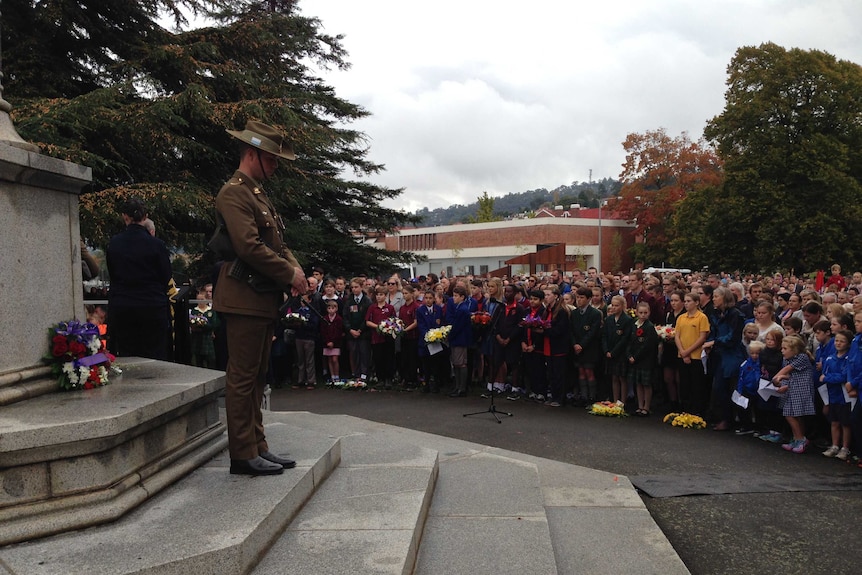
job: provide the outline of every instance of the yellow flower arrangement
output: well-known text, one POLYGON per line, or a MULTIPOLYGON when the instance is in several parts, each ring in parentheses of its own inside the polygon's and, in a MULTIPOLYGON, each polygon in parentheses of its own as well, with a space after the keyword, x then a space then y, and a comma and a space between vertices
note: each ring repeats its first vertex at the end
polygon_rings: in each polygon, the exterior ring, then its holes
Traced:
POLYGON ((663 422, 670 423, 674 426, 692 429, 702 429, 706 428, 706 421, 699 416, 683 412, 684 413, 669 413, 663 418, 663 422))
POLYGON ((451 328, 450 324, 445 326, 429 329, 425 336, 425 342, 430 343, 444 343, 447 341, 451 328))
POLYGON ((588 409, 588 414, 611 417, 624 417, 628 415, 624 408, 624 403, 619 401, 615 402, 606 401, 602 402, 597 402, 592 404, 588 409))

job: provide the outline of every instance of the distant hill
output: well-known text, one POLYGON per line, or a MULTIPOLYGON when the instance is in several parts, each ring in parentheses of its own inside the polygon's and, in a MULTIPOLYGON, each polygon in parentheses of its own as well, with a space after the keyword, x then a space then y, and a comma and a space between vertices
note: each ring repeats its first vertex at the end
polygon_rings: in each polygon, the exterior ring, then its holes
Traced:
MULTIPOLYGON (((575 182, 570 185, 563 185, 549 191, 543 188, 517 193, 512 193, 499 197, 494 197, 494 214, 505 219, 535 211, 544 206, 579 204, 584 207, 598 207, 599 200, 617 195, 621 186, 620 182, 611 178, 605 178, 596 182, 575 182)), ((439 208, 432 210, 424 207, 415 213, 422 219, 420 226, 435 226, 467 223, 470 217, 475 217, 478 211, 479 204, 478 200, 470 205, 455 204, 447 208, 439 208)))

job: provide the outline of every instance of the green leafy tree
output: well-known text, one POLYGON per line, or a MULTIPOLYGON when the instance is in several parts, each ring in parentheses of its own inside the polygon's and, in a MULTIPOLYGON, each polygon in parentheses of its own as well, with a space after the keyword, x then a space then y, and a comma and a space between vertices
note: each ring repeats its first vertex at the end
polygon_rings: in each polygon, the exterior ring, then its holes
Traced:
POLYGON ((476 216, 467 218, 469 223, 480 223, 498 221, 502 220, 502 217, 494 213, 495 198, 489 196, 486 190, 484 191, 482 196, 477 197, 478 204, 478 208, 476 216))
POLYGON ((203 245, 214 227, 214 197, 238 164, 237 144, 224 129, 241 129, 248 119, 262 120, 283 130, 294 144, 299 159, 285 163, 265 186, 286 223, 286 241, 305 265, 320 264, 334 273, 385 272, 413 258, 413 254, 376 249, 365 241, 418 218, 383 206, 382 201, 396 197, 403 191, 372 185, 365 178, 384 168, 368 160, 365 135, 346 126, 368 114, 364 109, 341 98, 312 71, 311 64, 324 69, 349 67, 339 36, 325 35, 320 20, 300 15, 294 1, 206 0, 42 0, 6 0, 3 4, 5 93, 15 107, 12 115, 21 136, 40 145, 46 154, 93 167, 94 185, 81 196, 81 233, 90 244, 102 247, 122 226, 116 205, 127 196, 136 195, 147 201, 160 237, 174 249, 199 256, 198 271, 206 270, 210 260, 203 245), (177 33, 158 25, 159 16, 168 13, 182 26, 184 10, 207 17, 212 26, 177 33))
POLYGON ((740 47, 728 67, 726 102, 723 112, 708 122, 704 136, 714 143, 725 162, 726 180, 715 198, 713 209, 700 215, 705 228, 715 233, 715 242, 725 253, 723 267, 756 270, 796 269, 799 273, 825 267, 835 260, 853 269, 862 263, 862 132, 862 67, 818 50, 785 49, 769 42, 758 47, 740 47))

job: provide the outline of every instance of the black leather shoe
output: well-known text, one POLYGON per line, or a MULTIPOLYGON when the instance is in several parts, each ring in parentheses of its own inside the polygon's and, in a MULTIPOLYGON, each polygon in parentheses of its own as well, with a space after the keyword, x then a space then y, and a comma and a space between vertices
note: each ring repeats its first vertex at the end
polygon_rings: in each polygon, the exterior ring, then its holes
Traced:
POLYGON ((283 458, 276 455, 272 453, 267 451, 259 454, 261 458, 265 460, 276 464, 282 466, 283 469, 291 469, 296 466, 296 462, 290 459, 283 458))
POLYGON ((268 475, 275 475, 282 474, 284 470, 283 466, 271 462, 266 460, 261 457, 257 457, 249 460, 237 460, 231 459, 230 474, 236 474, 257 476, 268 475))

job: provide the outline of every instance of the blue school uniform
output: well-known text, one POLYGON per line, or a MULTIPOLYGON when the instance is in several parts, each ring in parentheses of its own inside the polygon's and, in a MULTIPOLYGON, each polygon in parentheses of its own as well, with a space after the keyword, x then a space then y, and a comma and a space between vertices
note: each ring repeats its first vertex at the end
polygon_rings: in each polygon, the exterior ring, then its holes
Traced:
POLYGON ((755 360, 749 357, 740 367, 737 386, 738 393, 747 397, 753 397, 757 394, 761 377, 761 364, 759 358, 755 360))
POLYGON ((848 359, 849 353, 845 353, 843 356, 839 356, 835 353, 826 358, 822 368, 823 381, 827 386, 829 405, 835 405, 844 404, 844 386, 848 379, 848 359))

